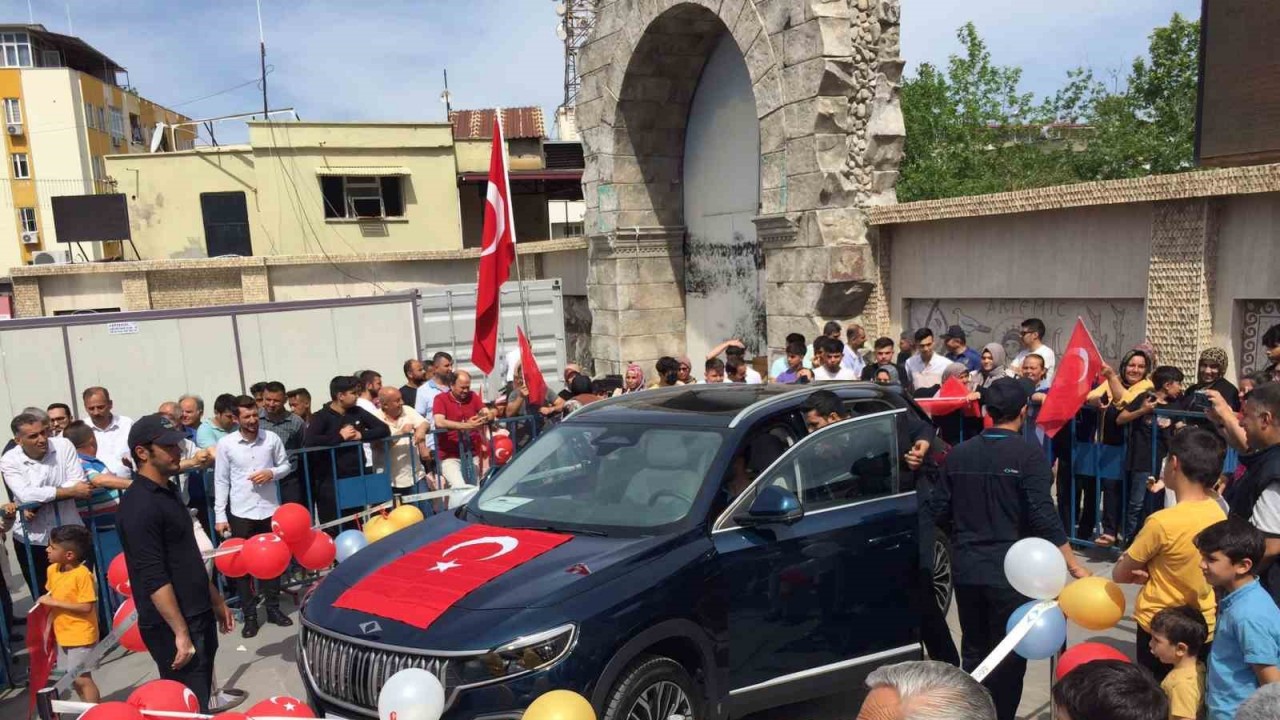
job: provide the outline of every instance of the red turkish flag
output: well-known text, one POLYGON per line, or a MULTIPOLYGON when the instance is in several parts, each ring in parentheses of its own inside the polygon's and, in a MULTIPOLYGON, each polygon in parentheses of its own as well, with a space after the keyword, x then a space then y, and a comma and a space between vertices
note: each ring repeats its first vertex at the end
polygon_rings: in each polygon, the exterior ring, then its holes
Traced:
POLYGON ((34 715, 37 697, 37 690, 46 687, 56 663, 56 644, 51 625, 51 616, 48 606, 36 605, 27 616, 26 645, 29 655, 29 688, 34 688, 29 693, 29 704, 28 717, 34 715))
POLYGON ((1052 437, 1064 426, 1070 422, 1083 405, 1103 364, 1100 354, 1082 319, 1078 318, 1067 347, 1058 362, 1054 378, 1037 417, 1037 425, 1044 429, 1046 435, 1052 437))
POLYGON ((955 377, 951 377, 941 385, 936 395, 932 398, 916 398, 917 403, 932 417, 940 416, 967 409, 972 404, 967 398, 969 391, 966 385, 955 377))
POLYGON ((529 392, 529 401, 533 407, 539 407, 545 403, 547 395, 548 387, 544 377, 538 366, 529 341, 522 328, 517 327, 519 345, 521 361, 521 370, 523 378, 529 392))
POLYGON ((476 524, 443 537, 376 570, 339 596, 334 606, 396 620, 422 629, 426 628, 466 595, 504 573, 541 555, 570 540, 570 535, 488 526, 476 524))
POLYGON ((497 333, 500 317, 499 298, 501 287, 509 277, 510 266, 515 257, 515 242, 514 221, 511 209, 506 150, 498 111, 495 117, 491 157, 482 236, 482 250, 479 261, 475 330, 471 360, 474 365, 486 374, 492 372, 495 363, 497 333))

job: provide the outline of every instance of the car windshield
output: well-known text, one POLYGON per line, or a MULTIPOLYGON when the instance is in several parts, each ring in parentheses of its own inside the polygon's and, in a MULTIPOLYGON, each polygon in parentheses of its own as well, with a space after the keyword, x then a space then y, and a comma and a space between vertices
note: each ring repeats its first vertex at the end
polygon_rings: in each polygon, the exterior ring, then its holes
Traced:
POLYGON ((526 448, 481 489, 468 508, 504 526, 560 528, 588 527, 602 530, 647 531, 685 519, 704 483, 708 469, 723 441, 722 431, 712 429, 674 428, 627 424, 568 423, 557 426, 526 448))

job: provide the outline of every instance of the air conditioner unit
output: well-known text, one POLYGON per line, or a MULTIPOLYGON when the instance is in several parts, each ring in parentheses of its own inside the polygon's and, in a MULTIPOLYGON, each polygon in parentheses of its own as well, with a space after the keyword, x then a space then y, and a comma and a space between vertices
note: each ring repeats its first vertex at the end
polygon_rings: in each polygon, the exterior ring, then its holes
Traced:
POLYGON ((32 265, 70 264, 70 254, 68 250, 41 250, 32 254, 32 265))
POLYGON ((25 231, 21 233, 21 240, 24 245, 34 245, 39 243, 39 235, 38 231, 25 231))
POLYGON ((20 124, 7 124, 7 133, 12 136, 17 136, 23 134, 23 126, 20 124))

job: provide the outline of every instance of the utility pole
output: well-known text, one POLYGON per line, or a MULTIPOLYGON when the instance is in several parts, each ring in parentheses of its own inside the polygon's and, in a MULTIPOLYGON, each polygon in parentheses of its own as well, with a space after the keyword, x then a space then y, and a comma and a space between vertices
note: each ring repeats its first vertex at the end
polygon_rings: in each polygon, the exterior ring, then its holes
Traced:
POLYGON ((268 121, 269 106, 268 101, 265 42, 261 6, 261 0, 256 0, 257 16, 259 28, 260 50, 260 60, 261 80, 263 103, 263 120, 268 121))

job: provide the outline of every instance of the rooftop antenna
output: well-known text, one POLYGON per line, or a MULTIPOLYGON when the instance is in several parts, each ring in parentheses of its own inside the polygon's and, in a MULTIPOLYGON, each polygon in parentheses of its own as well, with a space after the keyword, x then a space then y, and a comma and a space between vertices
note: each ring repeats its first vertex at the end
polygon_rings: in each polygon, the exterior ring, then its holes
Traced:
POLYGON ((563 107, 570 108, 574 107, 581 83, 578 68, 579 54, 595 26, 597 0, 556 0, 555 11, 560 18, 555 31, 558 38, 564 43, 565 63, 564 92, 563 107))
POLYGON ((68 36, 74 36, 74 30, 72 20, 72 15, 70 7, 70 3, 69 0, 65 3, 65 8, 68 25, 68 36))
POLYGON ((269 106, 268 102, 265 41, 261 5, 261 0, 255 0, 257 9, 257 18, 259 27, 260 49, 260 59, 261 81, 263 101, 263 121, 269 121, 269 106))
POLYGON ((28 11, 29 17, 29 24, 34 26, 34 15, 31 0, 27 0, 28 11))
POLYGON ((439 99, 446 105, 446 121, 451 114, 451 92, 449 91, 448 82, 447 68, 443 69, 444 89, 439 99))

